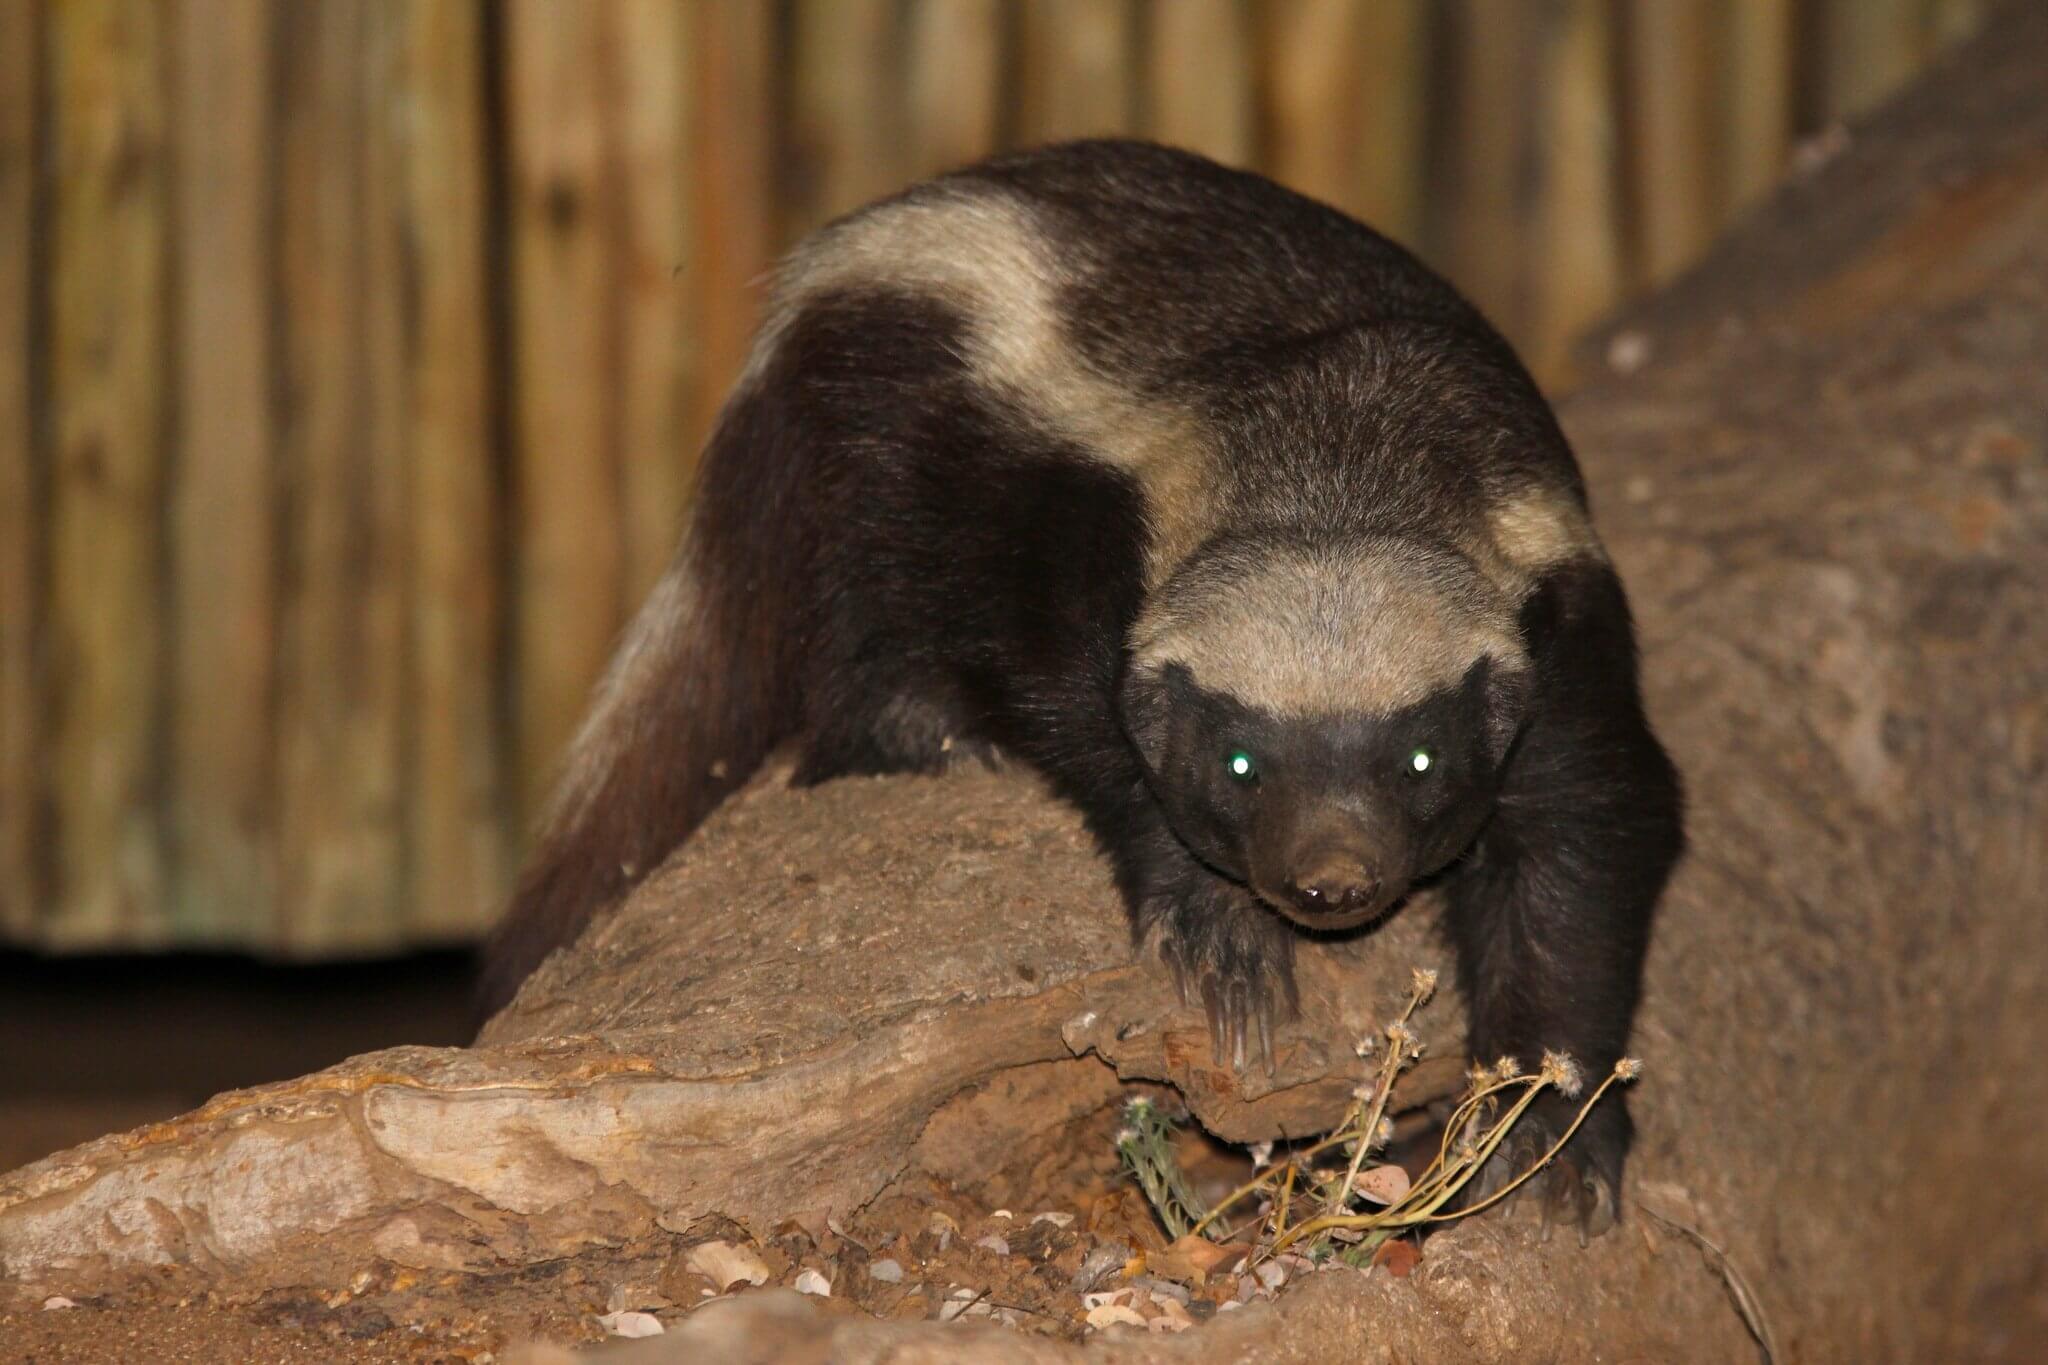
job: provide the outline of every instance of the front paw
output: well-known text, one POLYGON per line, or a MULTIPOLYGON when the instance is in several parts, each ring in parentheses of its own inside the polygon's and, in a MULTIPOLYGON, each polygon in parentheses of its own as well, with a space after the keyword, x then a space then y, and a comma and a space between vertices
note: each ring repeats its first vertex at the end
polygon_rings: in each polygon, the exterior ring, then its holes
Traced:
POLYGON ((1294 933, 1242 888, 1219 882, 1173 899, 1162 915, 1161 957, 1169 968, 1184 1005, 1200 1000, 1207 1015, 1214 1056, 1242 1074, 1255 1052, 1269 1076, 1275 1071, 1274 1048, 1278 1026, 1298 1014, 1298 998, 1292 972, 1294 933))
POLYGON ((1469 1209, 1493 1200, 1511 1185, 1515 1186, 1502 1201, 1522 1216, 1535 1218, 1545 1241, 1561 1226, 1575 1230, 1581 1246, 1615 1228, 1619 1218, 1621 1177, 1631 1133, 1624 1097, 1612 1090, 1600 1099, 1560 1151, 1525 1181, 1516 1180, 1542 1163, 1577 1116, 1580 1101, 1546 1092, 1524 1113, 1488 1161, 1465 1187, 1458 1206, 1469 1209))

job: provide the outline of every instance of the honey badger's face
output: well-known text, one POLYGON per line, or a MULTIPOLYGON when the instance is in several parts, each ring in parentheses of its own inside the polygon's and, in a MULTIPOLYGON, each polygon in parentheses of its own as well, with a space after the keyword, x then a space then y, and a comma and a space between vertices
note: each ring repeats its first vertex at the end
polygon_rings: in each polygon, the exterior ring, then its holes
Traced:
POLYGON ((1120 699, 1124 724, 1145 761, 1149 782, 1177 835, 1199 859, 1305 926, 1332 929, 1354 926, 1383 912, 1419 878, 1441 869, 1468 846, 1492 809, 1506 752, 1523 719, 1526 673, 1518 641, 1503 631, 1499 610, 1443 565, 1405 563, 1396 577, 1350 558, 1284 564, 1274 571, 1183 585, 1177 602, 1143 622, 1120 699))

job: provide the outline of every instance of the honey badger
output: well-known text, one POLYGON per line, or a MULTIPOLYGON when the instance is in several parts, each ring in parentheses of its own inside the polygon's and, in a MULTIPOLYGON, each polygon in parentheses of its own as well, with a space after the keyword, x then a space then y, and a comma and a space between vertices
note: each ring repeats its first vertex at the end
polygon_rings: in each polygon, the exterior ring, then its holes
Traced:
MULTIPOLYGON (((1634 1012, 1652 908, 1681 845, 1678 780, 1642 712, 1629 607, 1592 526, 1575 460, 1549 409, 1505 342, 1446 284, 1381 235, 1266 180, 1154 145, 1092 141, 1008 156, 927 182, 827 226, 780 270, 760 336, 705 451, 690 525, 672 566, 624 638, 577 740, 486 970, 490 1004, 648 871, 779 745, 793 746, 802 784, 844 775, 937 771, 962 755, 1000 752, 1028 762, 1079 810, 1113 864, 1136 936, 1157 942, 1185 997, 1203 1000, 1219 1049, 1241 1068, 1294 1007, 1291 928, 1338 930, 1378 917, 1423 878, 1442 882, 1476 1058, 1569 1052, 1597 1075, 1620 1057, 1634 1012)), ((1573 1168, 1553 1190, 1595 1232, 1611 1221, 1631 1126, 1622 1102, 1599 1105, 1566 1151, 1573 1168)), ((1563 1132, 1563 1102, 1533 1112, 1541 1132, 1563 1132)))

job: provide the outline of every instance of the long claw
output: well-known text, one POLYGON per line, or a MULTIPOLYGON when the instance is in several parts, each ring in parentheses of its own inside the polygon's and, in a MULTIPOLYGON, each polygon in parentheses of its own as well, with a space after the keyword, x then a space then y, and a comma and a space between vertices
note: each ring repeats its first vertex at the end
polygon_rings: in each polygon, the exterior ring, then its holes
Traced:
POLYGON ((1219 1062, 1226 1055, 1229 1039, 1229 1024, 1224 993, 1212 976, 1203 979, 1201 989, 1211 1040, 1212 1053, 1219 1062))
POLYGON ((1270 994, 1262 993, 1258 998, 1258 1008, 1256 1022, 1261 1058, 1265 1074, 1270 1077, 1276 1074, 1275 1045, 1276 1024, 1274 999, 1270 994))

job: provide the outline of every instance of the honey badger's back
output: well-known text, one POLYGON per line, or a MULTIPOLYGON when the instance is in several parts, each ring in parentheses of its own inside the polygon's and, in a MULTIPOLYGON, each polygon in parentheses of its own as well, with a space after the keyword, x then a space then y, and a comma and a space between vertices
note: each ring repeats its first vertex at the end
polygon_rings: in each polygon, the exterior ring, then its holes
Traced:
POLYGON ((1562 558, 1596 555, 1569 456, 1515 360, 1467 304, 1398 248, 1353 221, 1260 179, 1142 143, 1085 143, 1009 157, 925 185, 834 224, 797 251, 782 271, 758 342, 706 452, 689 536, 621 646, 578 739, 490 957, 485 1003, 500 1006, 536 964, 647 873, 782 741, 798 741, 801 779, 935 767, 947 756, 997 744, 1034 762, 1085 809, 1106 844, 1129 835, 1089 797, 1092 783, 1129 779, 1128 745, 1110 705, 1131 627, 1172 572, 1225 521, 1321 522, 1446 539, 1514 597, 1562 558), (1432 432, 1449 421, 1498 420, 1502 438, 1485 452, 1434 450, 1432 432))

